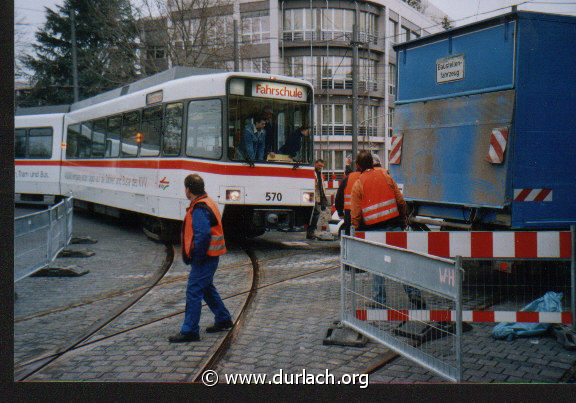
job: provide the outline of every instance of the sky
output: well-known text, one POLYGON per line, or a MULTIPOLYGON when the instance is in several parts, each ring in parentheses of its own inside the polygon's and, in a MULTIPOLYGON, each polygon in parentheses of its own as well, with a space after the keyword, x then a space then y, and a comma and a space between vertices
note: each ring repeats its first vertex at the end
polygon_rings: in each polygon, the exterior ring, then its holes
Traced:
MULTIPOLYGON (((453 18, 453 26, 459 26, 491 17, 498 14, 509 12, 512 5, 519 4, 518 10, 525 10, 564 14, 576 15, 576 0, 533 0, 529 1, 523 0, 428 0, 453 18)), ((43 26, 45 19, 44 7, 55 9, 55 5, 62 5, 65 0, 14 0, 15 24, 15 32, 21 32, 19 43, 15 47, 16 53, 22 52, 31 53, 31 44, 35 41, 34 33, 43 26)))

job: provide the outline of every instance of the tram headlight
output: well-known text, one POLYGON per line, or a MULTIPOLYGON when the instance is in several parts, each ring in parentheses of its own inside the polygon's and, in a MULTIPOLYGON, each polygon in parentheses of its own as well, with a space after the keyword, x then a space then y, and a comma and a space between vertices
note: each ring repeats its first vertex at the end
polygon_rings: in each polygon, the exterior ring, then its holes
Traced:
POLYGON ((302 195, 302 199, 303 203, 309 203, 314 202, 314 192, 304 192, 302 195))
POLYGON ((233 201, 239 201, 241 197, 241 192, 238 190, 226 190, 226 200, 233 201))

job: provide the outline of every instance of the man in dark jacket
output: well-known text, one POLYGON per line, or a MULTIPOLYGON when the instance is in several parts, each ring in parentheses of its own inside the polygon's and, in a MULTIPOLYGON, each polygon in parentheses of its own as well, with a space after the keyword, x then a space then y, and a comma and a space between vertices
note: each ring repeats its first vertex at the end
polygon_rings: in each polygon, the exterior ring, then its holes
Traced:
POLYGON ((230 314, 226 308, 213 283, 213 278, 219 262, 219 257, 226 252, 221 217, 216 203, 205 194, 203 179, 197 174, 190 174, 185 179, 185 193, 191 203, 187 210, 182 227, 181 240, 182 256, 184 263, 191 265, 186 292, 186 302, 184 322, 179 333, 167 339, 172 343, 196 341, 200 340, 199 333, 199 323, 201 311, 201 302, 203 298, 215 316, 215 324, 205 330, 210 333, 231 329, 233 325, 230 314))

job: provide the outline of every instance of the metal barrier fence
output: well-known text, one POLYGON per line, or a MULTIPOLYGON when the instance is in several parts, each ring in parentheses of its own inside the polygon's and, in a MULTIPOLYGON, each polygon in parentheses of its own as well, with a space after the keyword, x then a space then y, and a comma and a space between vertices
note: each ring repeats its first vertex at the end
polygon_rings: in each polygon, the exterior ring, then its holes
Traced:
POLYGON ((574 324, 573 317, 576 289, 574 277, 575 256, 573 252, 575 237, 569 231, 517 232, 512 231, 498 232, 467 232, 463 231, 415 232, 356 232, 354 236, 381 244, 385 244, 446 258, 462 257, 466 276, 463 280, 463 290, 465 301, 464 322, 532 322, 574 324), (521 308, 550 291, 562 293, 562 306, 559 312, 543 314, 522 312, 521 308))
POLYGON ((341 319, 342 323, 379 342, 425 367, 452 381, 460 382, 462 378, 462 314, 461 259, 452 260, 346 236, 341 237, 341 319), (442 339, 439 343, 428 343, 412 339, 410 328, 428 329, 427 334, 435 339, 442 339), (426 309, 432 308, 439 311, 454 312, 453 324, 446 326, 441 318, 430 318, 426 309), (432 319, 437 321, 428 323, 432 319))
POLYGON ((73 201, 70 197, 47 210, 15 218, 14 227, 14 282, 26 277, 51 263, 62 249, 67 246, 71 238, 73 223, 73 201))

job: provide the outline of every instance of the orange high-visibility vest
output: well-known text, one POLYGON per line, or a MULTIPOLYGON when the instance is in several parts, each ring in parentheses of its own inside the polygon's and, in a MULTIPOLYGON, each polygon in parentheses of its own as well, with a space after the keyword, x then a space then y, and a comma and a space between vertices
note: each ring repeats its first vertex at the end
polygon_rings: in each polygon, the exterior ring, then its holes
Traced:
POLYGON ((221 218, 218 208, 215 202, 206 195, 204 195, 194 200, 187 209, 182 228, 181 236, 182 256, 185 263, 189 263, 192 258, 192 253, 194 246, 194 239, 192 219, 193 208, 199 203, 205 203, 217 219, 217 225, 211 227, 211 237, 207 253, 208 256, 218 256, 223 255, 226 251, 224 236, 221 218))
POLYGON ((348 175, 348 176, 346 188, 344 190, 344 210, 351 210, 351 195, 353 186, 358 179, 360 178, 361 174, 360 172, 353 172, 348 175))
POLYGON ((398 207, 396 201, 394 190, 388 184, 382 172, 372 169, 363 172, 359 179, 363 186, 364 195, 361 204, 362 217, 365 224, 370 225, 376 224, 399 216, 398 207))

